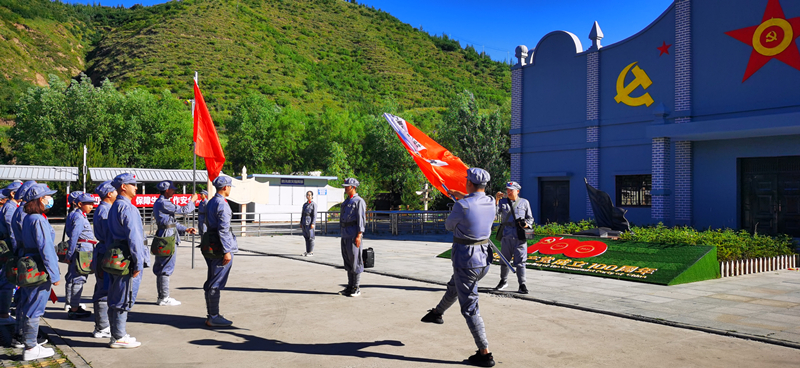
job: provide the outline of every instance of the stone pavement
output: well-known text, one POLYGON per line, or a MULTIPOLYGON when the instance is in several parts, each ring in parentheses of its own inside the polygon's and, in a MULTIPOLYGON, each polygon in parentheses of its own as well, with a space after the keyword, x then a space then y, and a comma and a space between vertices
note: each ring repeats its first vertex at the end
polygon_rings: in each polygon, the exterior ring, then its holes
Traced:
MULTIPOLYGON (((507 292, 517 290, 518 284, 513 273, 509 278, 509 287, 501 294, 545 303, 677 326, 736 336, 800 348, 800 271, 781 271, 720 279, 672 286, 665 286, 612 279, 529 269, 526 276, 530 294, 522 295, 507 292)), ((408 236, 401 238, 366 238, 365 246, 374 248, 376 255, 376 267, 367 271, 444 285, 451 275, 449 260, 434 257, 450 247, 451 235, 433 236, 408 236)), ((304 249, 302 237, 283 236, 264 238, 240 238, 240 247, 270 255, 280 255, 338 266, 341 259, 337 237, 317 237, 317 244, 323 245, 316 251, 317 257, 305 259, 298 256, 304 249)), ((481 288, 493 288, 499 280, 499 266, 491 268, 489 275, 481 282, 481 288)))
MULTIPOLYGON (((303 248, 302 236, 240 238, 240 247, 260 253, 243 251, 236 257, 227 290, 222 293, 222 313, 236 323, 229 329, 209 329, 203 325, 205 311, 202 288, 206 273, 204 261, 197 250, 196 268, 191 270, 191 247, 181 245, 176 274, 171 278, 172 296, 183 302, 180 307, 156 307, 155 276, 146 269, 138 301, 129 317, 128 332, 144 343, 141 348, 125 351, 108 349, 106 339, 94 339, 90 334, 94 322, 68 320, 61 304, 48 304, 45 320, 65 343, 58 346, 77 354, 69 359, 96 367, 286 367, 389 367, 461 365, 466 357, 474 353, 475 346, 457 306, 445 313, 445 325, 424 324, 418 320, 439 301, 450 273, 449 260, 433 258, 449 244, 435 241, 403 241, 367 238, 364 244, 376 250, 376 267, 362 277, 362 297, 348 298, 337 295, 347 277, 340 265, 339 238, 320 236, 314 258, 297 257, 303 248)), ((514 292, 481 295, 481 313, 486 322, 488 339, 499 366, 553 367, 656 366, 740 366, 781 367, 797 365, 800 353, 797 349, 556 306, 516 298, 514 292)), ((645 310, 631 300, 650 305, 686 300, 651 293, 671 291, 692 296, 691 291, 626 282, 620 286, 606 279, 531 271, 528 282, 532 287, 531 298, 556 298, 563 293, 562 302, 589 303, 578 299, 616 302, 617 312, 645 310), (628 292, 621 296, 607 296, 610 291, 628 292), (635 296, 670 299, 637 300, 635 296)), ((730 284, 732 289, 707 291, 711 300, 729 302, 716 294, 735 295, 730 290, 751 289, 755 287, 730 284)), ((481 286, 494 286, 497 282, 498 267, 494 267, 481 286)), ((83 302, 88 303, 93 281, 87 284, 83 302)), ((792 273, 777 283, 796 280, 797 274, 792 273)), ((728 284, 729 280, 719 280, 704 285, 728 284)), ((63 285, 55 291, 63 298, 63 285)))

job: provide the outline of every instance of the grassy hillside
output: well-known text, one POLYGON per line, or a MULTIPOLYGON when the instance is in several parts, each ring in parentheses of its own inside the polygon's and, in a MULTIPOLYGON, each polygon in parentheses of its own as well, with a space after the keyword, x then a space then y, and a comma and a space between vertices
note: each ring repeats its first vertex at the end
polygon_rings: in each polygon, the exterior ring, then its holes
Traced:
POLYGON ((443 107, 454 93, 469 89, 492 105, 500 105, 511 96, 508 66, 480 56, 473 48, 463 49, 454 41, 429 35, 401 22, 387 13, 340 0, 292 1, 270 0, 186 0, 151 7, 150 14, 111 28, 88 56, 88 74, 95 80, 107 77, 124 88, 139 86, 154 89, 167 88, 181 96, 191 97, 191 79, 195 71, 200 71, 200 81, 209 104, 224 115, 233 102, 248 91, 257 91, 269 96, 281 106, 291 105, 319 112, 324 106, 369 111, 390 97, 406 108, 443 107))

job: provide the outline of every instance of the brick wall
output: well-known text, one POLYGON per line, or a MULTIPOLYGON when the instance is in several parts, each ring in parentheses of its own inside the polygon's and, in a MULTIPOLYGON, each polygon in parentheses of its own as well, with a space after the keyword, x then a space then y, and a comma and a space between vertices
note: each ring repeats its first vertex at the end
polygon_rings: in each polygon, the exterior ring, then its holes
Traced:
MULTIPOLYGON (((518 129, 522 127, 522 68, 516 68, 512 70, 512 95, 511 118, 511 129, 518 129)), ((526 186, 521 177, 521 153, 511 153, 510 180, 519 182, 521 186, 526 186)), ((511 134, 511 148, 517 148, 521 147, 521 134, 511 134)))
POLYGON ((655 222, 662 222, 669 223, 670 215, 670 208, 669 197, 665 191, 669 191, 670 187, 670 138, 662 137, 652 139, 652 191, 657 193, 660 192, 663 194, 652 194, 651 218, 655 222))
MULTIPOLYGON (((692 70, 691 65, 691 0, 677 0, 675 4, 676 18, 675 41, 675 111, 691 113, 692 92, 691 85, 692 70)), ((691 224, 692 218, 692 145, 690 141, 676 141, 675 145, 674 192, 674 213, 676 221, 691 224)), ((691 123, 691 117, 680 117, 675 119, 674 124, 691 123)))
MULTIPOLYGON (((587 98, 586 121, 596 121, 599 117, 599 52, 592 52, 587 55, 587 98)), ((596 188, 599 186, 599 148, 587 148, 586 155, 586 178, 588 183, 596 188)), ((592 143, 599 142, 599 126, 588 126, 586 132, 586 143, 592 143)), ((586 201, 586 214, 588 218, 593 218, 593 213, 587 192, 586 201)))

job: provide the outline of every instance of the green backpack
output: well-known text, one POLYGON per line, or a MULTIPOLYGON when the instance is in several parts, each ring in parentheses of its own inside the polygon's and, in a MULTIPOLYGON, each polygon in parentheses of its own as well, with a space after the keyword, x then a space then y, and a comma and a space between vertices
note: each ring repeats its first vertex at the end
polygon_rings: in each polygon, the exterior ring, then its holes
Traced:
POLYGON ((5 263, 5 276, 8 282, 17 285, 17 276, 18 270, 17 265, 18 257, 11 255, 5 263))
POLYGON ((0 240, 0 263, 3 263, 7 261, 13 254, 13 253, 8 245, 5 240, 0 240))
POLYGON ((168 257, 174 255, 175 251, 175 236, 169 237, 154 237, 153 242, 151 246, 151 253, 158 257, 168 257))
POLYGON ((202 235, 200 246, 202 255, 206 258, 211 259, 222 259, 225 255, 218 232, 214 231, 207 231, 202 235))
POLYGON ((78 273, 82 275, 88 275, 94 272, 92 267, 93 259, 93 251, 79 251, 78 254, 76 268, 78 273))
POLYGON ((46 282, 49 277, 41 263, 36 261, 39 257, 35 256, 25 256, 20 258, 17 264, 17 285, 21 287, 30 287, 37 286, 46 282))
POLYGON ((127 242, 123 241, 115 240, 111 248, 108 249, 101 264, 103 271, 113 275, 128 275, 130 272, 130 266, 132 259, 127 242))

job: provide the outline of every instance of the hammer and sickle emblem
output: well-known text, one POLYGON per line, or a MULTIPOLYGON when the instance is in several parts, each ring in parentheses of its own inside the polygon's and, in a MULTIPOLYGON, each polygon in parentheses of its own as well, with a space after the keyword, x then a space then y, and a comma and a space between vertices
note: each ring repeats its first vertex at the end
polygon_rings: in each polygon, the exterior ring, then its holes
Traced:
POLYGON ((644 89, 646 89, 653 83, 644 70, 639 67, 638 65, 634 67, 637 62, 633 62, 626 67, 619 75, 617 80, 616 87, 617 94, 614 99, 618 103, 623 103, 629 106, 638 106, 645 105, 649 107, 654 101, 648 92, 643 95, 638 97, 631 97, 630 95, 634 90, 640 86, 644 89), (625 77, 631 69, 634 76, 634 80, 626 86, 624 83, 625 77))
POLYGON ((766 41, 771 43, 777 41, 777 35, 775 31, 772 31, 768 33, 766 37, 766 41))

